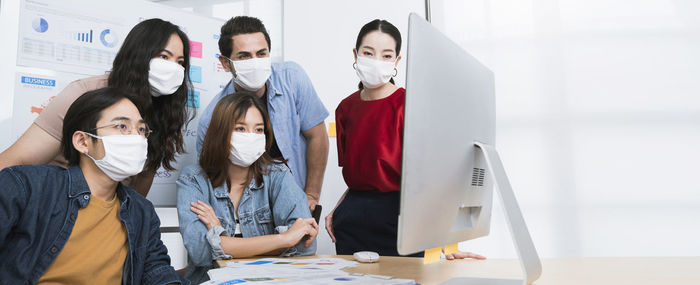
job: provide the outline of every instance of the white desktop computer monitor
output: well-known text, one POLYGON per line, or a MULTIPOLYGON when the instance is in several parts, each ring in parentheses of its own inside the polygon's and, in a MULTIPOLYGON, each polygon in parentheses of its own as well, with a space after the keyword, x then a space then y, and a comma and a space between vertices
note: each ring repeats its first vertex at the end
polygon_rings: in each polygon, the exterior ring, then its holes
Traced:
MULTIPOLYGON (((399 254, 410 254, 484 236, 489 234, 493 194, 495 188, 499 190, 514 241, 526 275, 525 280, 471 280, 476 284, 491 283, 495 284, 522 283, 528 284, 537 279, 541 270, 539 260, 497 153, 493 147, 495 143, 495 85, 493 72, 419 16, 412 13, 409 17, 409 29, 407 49, 406 97, 404 126, 401 195, 397 246, 399 254)), ((471 281, 460 279, 457 283, 462 284, 471 281)))

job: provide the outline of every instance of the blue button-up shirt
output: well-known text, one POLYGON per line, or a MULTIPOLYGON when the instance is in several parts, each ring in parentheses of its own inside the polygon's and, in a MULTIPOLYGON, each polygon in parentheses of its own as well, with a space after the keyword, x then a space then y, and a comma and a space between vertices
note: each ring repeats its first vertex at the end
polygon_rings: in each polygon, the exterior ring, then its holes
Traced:
MULTIPOLYGON (((71 235, 79 210, 90 203, 90 190, 80 168, 76 166, 64 169, 57 166, 41 165, 32 166, 24 165, 5 168, 0 173, 0 284, 35 284, 59 254, 71 235)), ((128 253, 124 265, 122 279, 122 284, 167 284, 171 283, 190 284, 187 280, 180 277, 170 265, 170 260, 166 248, 160 239, 160 222, 151 203, 133 190, 120 183, 116 192, 120 203, 119 218, 126 227, 128 243, 128 253)))
MULTIPOLYGON (((302 68, 294 62, 272 63, 272 74, 266 83, 267 107, 275 138, 283 157, 288 160, 287 164, 290 168, 296 182, 300 188, 305 189, 307 171, 306 158, 307 144, 302 132, 307 130, 321 123, 328 117, 329 113, 319 98, 310 80, 302 68)), ((197 155, 201 152, 203 140, 209 125, 214 108, 222 97, 236 92, 233 82, 229 81, 223 90, 211 101, 202 114, 198 124, 197 155)))
MULTIPOLYGON (((178 189, 178 198, 177 207, 181 233, 183 237, 184 244, 188 252, 188 264, 186 276, 194 283, 198 284, 208 279, 206 272, 215 266, 213 260, 230 257, 223 252, 220 243, 219 235, 233 236, 235 231, 235 215, 239 217, 240 227, 243 237, 251 237, 281 233, 285 232, 298 218, 311 218, 306 197, 296 184, 288 168, 283 165, 275 165, 269 166, 269 173, 262 175, 263 181, 258 183, 254 178, 244 190, 237 209, 233 204, 229 196, 227 182, 214 189, 206 173, 197 165, 192 165, 185 168, 177 181, 178 189), (208 231, 206 227, 191 210, 190 202, 203 201, 212 207, 223 229, 212 234, 216 227, 208 231)), ((316 249, 316 240, 307 248, 303 241, 285 251, 282 256, 314 255, 316 249)))

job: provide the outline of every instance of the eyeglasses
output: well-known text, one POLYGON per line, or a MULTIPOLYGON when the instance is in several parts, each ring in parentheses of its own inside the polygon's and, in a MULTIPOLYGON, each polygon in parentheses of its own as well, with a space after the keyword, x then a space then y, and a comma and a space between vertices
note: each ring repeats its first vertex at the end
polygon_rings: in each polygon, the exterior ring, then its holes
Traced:
MULTIPOLYGON (((100 126, 88 131, 94 131, 98 129, 105 128, 112 128, 119 131, 123 135, 130 135, 134 129, 128 120, 118 120, 114 122, 114 123, 102 126, 100 126)), ((135 127, 138 134, 147 138, 151 134, 152 130, 144 123, 137 123, 135 127)))

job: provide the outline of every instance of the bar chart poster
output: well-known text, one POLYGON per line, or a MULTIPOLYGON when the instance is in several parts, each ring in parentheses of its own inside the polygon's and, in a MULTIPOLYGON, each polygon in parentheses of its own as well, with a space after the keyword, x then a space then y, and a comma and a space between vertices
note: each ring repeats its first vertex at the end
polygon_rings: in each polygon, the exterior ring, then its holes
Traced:
POLYGON ((133 14, 127 19, 124 13, 116 13, 111 9, 107 9, 97 1, 48 1, 26 0, 22 2, 20 11, 18 59, 17 65, 22 66, 69 72, 87 75, 103 73, 109 70, 123 38, 137 19, 133 14))

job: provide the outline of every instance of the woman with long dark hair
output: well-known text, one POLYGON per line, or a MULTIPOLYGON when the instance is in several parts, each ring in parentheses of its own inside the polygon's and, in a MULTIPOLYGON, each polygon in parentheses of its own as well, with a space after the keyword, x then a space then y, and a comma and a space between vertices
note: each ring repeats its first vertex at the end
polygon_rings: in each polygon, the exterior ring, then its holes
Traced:
MULTIPOLYGON (((338 202, 335 209, 325 218, 326 228, 332 240, 336 245, 336 253, 345 255, 360 251, 373 251, 381 255, 398 256, 397 245, 397 227, 399 210, 404 109, 405 103, 405 89, 395 85, 393 78, 397 75, 397 67, 400 60, 401 35, 398 29, 388 21, 376 19, 363 26, 358 35, 353 53, 355 59, 353 66, 360 80, 359 90, 344 99, 337 108, 335 115, 339 166, 343 167, 342 172, 348 188, 338 202)), ((445 256, 449 259, 469 257, 483 259, 481 255, 459 252, 445 256)), ((423 256, 422 252, 412 256, 423 256)))
POLYGON ((203 141, 199 164, 185 167, 177 180, 178 190, 177 207, 181 233, 188 252, 188 263, 186 275, 195 285, 207 280, 206 272, 215 266, 213 260, 233 257, 241 258, 259 255, 279 255, 288 256, 311 255, 316 251, 315 238, 318 232, 318 225, 311 215, 305 193, 296 183, 290 170, 282 160, 272 158, 269 152, 274 139, 269 118, 263 104, 255 94, 246 90, 224 96, 216 105, 203 141))
POLYGON ((109 86, 116 88, 127 94, 144 115, 144 118, 153 131, 148 138, 148 159, 141 174, 127 178, 124 182, 144 196, 148 193, 156 171, 161 166, 168 170, 172 170, 176 154, 184 152, 184 143, 181 128, 195 116, 187 107, 190 86, 189 71, 190 64, 189 51, 189 39, 179 27, 167 21, 159 19, 148 19, 134 26, 125 39, 113 62, 112 70, 108 74, 91 77, 72 82, 55 97, 51 103, 17 141, 0 155, 0 168, 21 164, 41 164, 50 163, 66 167, 67 162, 60 152, 61 132, 64 116, 69 106, 85 92, 109 86))

